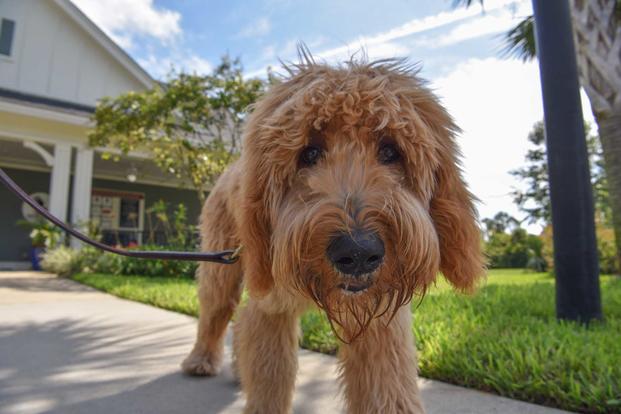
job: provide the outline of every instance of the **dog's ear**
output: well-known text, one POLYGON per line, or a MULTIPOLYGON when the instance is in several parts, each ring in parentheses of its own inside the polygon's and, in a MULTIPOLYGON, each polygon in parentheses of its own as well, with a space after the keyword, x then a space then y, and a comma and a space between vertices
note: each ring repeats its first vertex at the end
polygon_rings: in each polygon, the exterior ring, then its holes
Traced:
POLYGON ((473 204, 474 198, 467 188, 461 176, 459 165, 459 154, 451 132, 447 132, 440 143, 439 159, 440 163, 435 175, 436 186, 430 204, 430 213, 435 225, 439 239, 441 259, 440 270, 452 285, 462 291, 472 291, 478 279, 484 275, 485 271, 484 258, 481 249, 481 233, 477 223, 477 213, 473 204))
MULTIPOLYGON (((241 197, 240 238, 243 247, 242 260, 246 285, 251 295, 260 297, 268 294, 274 284, 271 267, 272 260, 271 243, 271 228, 266 197, 269 193, 266 180, 260 172, 260 160, 255 153, 242 158, 242 167, 244 171, 242 175, 241 197)), ((253 152, 248 147, 246 153, 253 152)))
POLYGON ((244 130, 243 147, 240 164, 242 170, 239 225, 239 237, 243 246, 242 261, 245 282, 250 294, 258 298, 269 293, 274 285, 274 279, 272 269, 273 258, 272 243, 272 232, 273 208, 278 205, 278 199, 281 195, 284 181, 282 169, 267 160, 273 158, 273 154, 267 153, 278 149, 273 133, 275 120, 266 121, 274 116, 280 106, 290 94, 289 87, 282 84, 277 84, 270 87, 270 91, 248 108, 250 112, 244 130))

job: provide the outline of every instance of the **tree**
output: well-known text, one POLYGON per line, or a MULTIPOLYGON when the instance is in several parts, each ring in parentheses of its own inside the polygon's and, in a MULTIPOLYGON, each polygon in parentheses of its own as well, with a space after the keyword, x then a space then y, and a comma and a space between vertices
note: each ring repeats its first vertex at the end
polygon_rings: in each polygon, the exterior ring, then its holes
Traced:
MULTIPOLYGON (((621 262, 621 70, 621 0, 570 0, 580 79, 581 83, 589 98, 594 115, 598 125, 605 165, 609 182, 610 200, 616 243, 617 262, 621 262)), ((517 56, 524 60, 533 59, 536 54, 534 32, 534 16, 528 16, 505 35, 505 53, 517 56)), ((484 0, 454 0, 454 5, 463 5, 467 7, 475 3, 484 4, 484 0)))
POLYGON ((485 227, 484 231, 485 251, 489 261, 489 266, 493 268, 523 268, 528 267, 538 271, 543 271, 547 266, 542 254, 542 249, 543 243, 538 237, 527 233, 524 229, 520 228, 520 222, 512 216, 504 211, 501 211, 495 214, 493 218, 486 218, 482 220, 485 227))
MULTIPOLYGON (((89 134, 90 145, 117 148, 125 154, 137 150, 149 152, 158 166, 167 174, 171 174, 187 183, 196 190, 201 203, 205 200, 207 190, 230 162, 237 158, 241 143, 242 124, 248 108, 264 92, 265 83, 258 79, 245 80, 242 75, 242 67, 239 59, 231 60, 228 56, 224 56, 221 63, 212 74, 206 76, 173 72, 165 83, 157 84, 152 88, 143 92, 130 92, 114 98, 105 98, 100 101, 93 116, 95 127, 89 134)), ((112 154, 103 154, 109 158, 112 154)))
MULTIPOLYGON (((551 217, 547 156, 546 152, 543 123, 537 121, 527 139, 534 145, 526 154, 526 162, 525 167, 509 172, 520 180, 526 183, 526 189, 517 189, 512 192, 514 201, 520 210, 526 214, 526 220, 530 223, 540 223, 545 227, 542 236, 544 243, 542 256, 546 258, 547 264, 552 265, 552 240, 551 217)), ((619 271, 614 245, 612 213, 606 173, 604 166, 603 153, 598 135, 593 133, 588 124, 584 126, 587 133, 587 143, 595 208, 595 216, 599 262, 601 271, 605 273, 615 273, 619 271)))
MULTIPOLYGON (((526 162, 524 167, 509 172, 514 176, 526 183, 526 189, 515 189, 512 193, 514 202, 522 212, 526 213, 526 219, 530 224, 539 223, 545 226, 551 223, 551 214, 549 188, 547 158, 543 121, 535 124, 527 139, 534 146, 526 152, 525 158, 526 162)), ((603 164, 603 158, 601 146, 598 135, 592 133, 589 124, 584 126, 587 133, 587 144, 596 213, 596 222, 608 226, 612 226, 610 199, 606 174, 603 164)))
POLYGON ((551 216, 547 159, 545 144, 545 135, 543 122, 537 122, 528 136, 528 141, 532 143, 534 148, 528 150, 525 157, 526 163, 524 167, 516 170, 510 171, 510 174, 525 182, 527 186, 525 190, 515 189, 512 193, 514 202, 522 212, 526 213, 526 220, 531 224, 541 222, 545 225, 551 223, 551 216))
POLYGON ((483 220, 486 226, 485 239, 485 253, 489 260, 489 266, 493 268, 523 268, 527 267, 537 271, 544 271, 547 267, 547 263, 543 256, 543 241, 538 237, 528 233, 523 229, 519 227, 519 222, 515 219, 505 212, 499 212, 491 219, 488 218, 483 220))
POLYGON ((489 238, 492 234, 497 233, 504 233, 508 231, 511 231, 519 226, 519 221, 509 214, 503 211, 502 211, 495 214, 493 218, 484 218, 482 221, 485 227, 485 232, 486 238, 489 238))

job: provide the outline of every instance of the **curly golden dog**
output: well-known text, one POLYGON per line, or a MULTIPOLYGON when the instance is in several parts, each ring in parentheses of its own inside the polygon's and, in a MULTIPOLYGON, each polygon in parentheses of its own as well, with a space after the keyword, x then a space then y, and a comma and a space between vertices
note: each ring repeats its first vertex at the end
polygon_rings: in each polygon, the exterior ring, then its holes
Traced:
POLYGON ((440 271, 457 290, 470 291, 485 271, 473 198, 461 179, 455 133, 459 129, 413 68, 396 59, 371 63, 353 60, 337 67, 316 63, 304 50, 302 63, 287 67, 289 75, 260 98, 247 120, 242 156, 220 177, 202 212, 202 248, 211 251, 243 245, 242 262, 232 266, 201 264, 197 275, 199 283, 200 315, 196 345, 181 367, 192 375, 216 375, 222 363, 225 330, 239 302, 244 284, 251 297, 234 324, 234 365, 247 399, 245 413, 277 414, 290 412, 297 366, 299 316, 312 305, 324 310, 340 340, 340 377, 348 413, 424 413, 417 386, 417 371, 410 302, 414 295, 423 295, 440 271))

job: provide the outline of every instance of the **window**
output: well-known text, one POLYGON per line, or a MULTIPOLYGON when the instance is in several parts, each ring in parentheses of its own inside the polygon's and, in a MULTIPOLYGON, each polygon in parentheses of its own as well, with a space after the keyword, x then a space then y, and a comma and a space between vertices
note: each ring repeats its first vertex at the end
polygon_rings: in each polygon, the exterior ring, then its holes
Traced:
POLYGON ((127 246, 141 244, 144 230, 144 194, 140 193, 100 189, 95 188, 92 190, 91 207, 91 219, 101 231, 102 242, 109 245, 118 245, 127 246))
POLYGON ((11 56, 12 44, 14 35, 15 27, 15 21, 3 18, 0 23, 0 55, 11 56))

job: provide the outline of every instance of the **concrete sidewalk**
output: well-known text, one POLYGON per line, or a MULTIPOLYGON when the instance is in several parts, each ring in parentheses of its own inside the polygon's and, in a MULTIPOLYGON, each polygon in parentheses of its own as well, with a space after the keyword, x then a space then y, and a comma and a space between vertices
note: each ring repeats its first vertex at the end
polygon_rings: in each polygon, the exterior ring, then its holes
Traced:
MULTIPOLYGON (((213 378, 190 378, 180 375, 179 364, 194 342, 196 319, 113 297, 65 279, 59 279, 47 274, 23 272, 2 272, 0 276, 0 413, 146 413, 240 413, 245 402, 232 376, 228 362, 221 375, 213 378)), ((554 414, 562 411, 515 401, 434 381, 421 380, 422 393, 429 414, 492 414, 554 414)), ((302 350, 294 403, 294 413, 336 413, 344 411, 337 391, 335 358, 302 350)))

